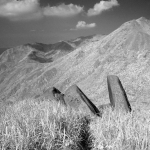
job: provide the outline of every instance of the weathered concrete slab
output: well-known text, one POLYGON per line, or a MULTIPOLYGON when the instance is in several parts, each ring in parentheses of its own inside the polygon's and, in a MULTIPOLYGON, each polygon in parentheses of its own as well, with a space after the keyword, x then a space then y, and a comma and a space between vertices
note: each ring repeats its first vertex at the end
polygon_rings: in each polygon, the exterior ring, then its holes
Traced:
POLYGON ((59 102, 60 102, 65 105, 66 105, 64 99, 64 94, 60 92, 57 88, 53 87, 50 88, 45 91, 44 90, 44 94, 43 92, 45 98, 48 99, 54 99, 59 102))
POLYGON ((121 82, 117 76, 113 75, 109 75, 107 78, 108 89, 110 101, 112 108, 113 109, 117 110, 118 111, 131 112, 131 107, 129 102, 125 91, 123 87, 121 82))
POLYGON ((69 105, 74 108, 77 109, 82 109, 83 111, 87 111, 91 110, 93 114, 96 114, 97 116, 101 116, 100 112, 96 106, 92 103, 90 99, 88 99, 88 98, 81 90, 77 85, 73 85, 67 89, 64 95, 64 99, 67 105, 69 105))
POLYGON ((52 93, 54 97, 57 101, 62 103, 62 104, 66 105, 65 101, 64 100, 64 94, 60 92, 57 88, 53 87, 52 93))
POLYGON ((52 93, 53 87, 49 87, 49 88, 43 90, 42 98, 43 96, 45 99, 49 99, 50 100, 54 99, 54 97, 52 93))

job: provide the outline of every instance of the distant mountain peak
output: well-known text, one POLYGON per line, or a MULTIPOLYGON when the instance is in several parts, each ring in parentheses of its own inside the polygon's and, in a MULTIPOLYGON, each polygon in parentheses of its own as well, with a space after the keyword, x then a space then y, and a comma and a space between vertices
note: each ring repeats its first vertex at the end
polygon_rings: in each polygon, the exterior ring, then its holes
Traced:
POLYGON ((144 17, 141 17, 135 20, 138 22, 148 22, 149 20, 144 17))
POLYGON ((117 32, 123 31, 127 30, 126 31, 128 30, 130 32, 142 32, 150 35, 150 20, 149 20, 144 17, 139 17, 141 18, 130 20, 132 21, 125 22, 125 23, 121 25, 121 27, 117 29, 117 32))
POLYGON ((117 29, 108 35, 100 35, 84 37, 81 37, 67 41, 62 41, 52 44, 47 44, 37 43, 11 49, 6 51, 8 53, 3 53, 0 58, 0 100, 3 101, 11 99, 15 97, 18 99, 23 99, 31 97, 38 97, 43 99, 47 94, 45 91, 52 87, 57 87, 60 91, 65 92, 71 85, 76 84, 84 90, 95 103, 97 105, 101 102, 105 103, 108 99, 106 84, 107 75, 118 75, 122 80, 130 100, 133 102, 144 100, 149 102, 150 92, 150 82, 146 82, 150 80, 150 25, 150 21, 142 17, 141 18, 132 20, 125 23, 117 29))
POLYGON ((142 17, 136 20, 136 21, 140 26, 142 30, 146 33, 150 35, 150 20, 149 20, 144 17, 142 17))

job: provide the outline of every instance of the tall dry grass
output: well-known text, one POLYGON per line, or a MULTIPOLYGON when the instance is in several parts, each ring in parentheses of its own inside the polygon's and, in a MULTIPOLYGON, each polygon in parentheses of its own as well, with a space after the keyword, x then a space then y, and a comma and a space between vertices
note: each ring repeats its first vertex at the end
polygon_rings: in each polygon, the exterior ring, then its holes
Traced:
POLYGON ((81 135, 86 127, 86 120, 84 117, 83 113, 74 111, 70 108, 66 108, 66 107, 53 101, 54 102, 44 101, 39 103, 33 100, 29 99, 18 103, 12 106, 9 106, 3 116, 1 116, 0 123, 0 149, 3 150, 54 150, 70 148, 75 149, 79 149, 81 141, 83 140, 81 135))
POLYGON ((9 106, 1 116, 0 121, 0 150, 69 150, 123 150, 150 150, 150 111, 143 110, 143 111, 137 109, 131 113, 127 114, 124 114, 107 109, 105 110, 102 118, 90 116, 86 117, 87 116, 86 112, 78 112, 68 107, 66 107, 54 101, 44 101, 38 102, 32 99, 28 99, 17 103, 15 105, 9 106))
POLYGON ((133 112, 128 114, 124 114, 117 112, 113 112, 109 109, 107 109, 104 113, 104 114, 102 118, 98 118, 92 121, 90 125, 90 129, 92 134, 93 142, 93 150, 150 150, 150 111, 142 111, 138 110, 134 111, 133 112))

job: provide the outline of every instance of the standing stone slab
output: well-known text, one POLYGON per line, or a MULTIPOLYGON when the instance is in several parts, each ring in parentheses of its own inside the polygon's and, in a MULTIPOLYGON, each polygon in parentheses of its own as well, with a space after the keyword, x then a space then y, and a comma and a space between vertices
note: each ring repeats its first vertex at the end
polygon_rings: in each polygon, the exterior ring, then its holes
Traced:
POLYGON ((87 98, 87 97, 81 90, 77 85, 72 85, 74 86, 69 87, 65 93, 64 98, 66 103, 72 107, 76 109, 80 109, 80 108, 85 111, 87 110, 88 112, 89 108, 92 112, 93 113, 97 115, 97 116, 101 116, 100 113, 100 112, 96 106, 92 103, 90 99, 87 98))
POLYGON ((112 108, 118 111, 121 110, 119 111, 131 112, 131 107, 129 102, 125 91, 123 87, 121 82, 117 76, 113 75, 109 75, 107 78, 108 89, 110 101, 112 108))

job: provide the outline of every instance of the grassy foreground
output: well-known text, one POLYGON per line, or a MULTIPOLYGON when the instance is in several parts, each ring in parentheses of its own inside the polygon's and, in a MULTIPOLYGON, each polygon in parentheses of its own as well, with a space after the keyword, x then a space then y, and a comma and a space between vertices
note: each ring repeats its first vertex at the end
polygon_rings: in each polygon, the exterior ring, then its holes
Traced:
POLYGON ((90 125, 90 129, 93 136, 93 150, 150 150, 150 112, 137 110, 136 111, 132 111, 132 113, 126 114, 119 113, 114 111, 113 113, 110 109, 109 109, 105 111, 103 116, 102 119, 98 118, 92 121, 90 125))
POLYGON ((87 112, 77 112, 71 108, 67 108, 56 102, 50 101, 46 101, 36 102, 35 100, 27 99, 29 100, 21 101, 14 105, 7 108, 5 114, 2 115, 0 119, 0 150, 91 150, 150 150, 150 112, 145 111, 142 112, 138 110, 134 111, 130 114, 123 115, 123 114, 117 112, 113 112, 109 109, 106 110, 102 118, 92 116, 85 117, 87 112))
POLYGON ((69 148, 76 149, 82 146, 82 139, 82 135, 84 135, 84 130, 86 130, 86 120, 83 115, 79 112, 75 112, 75 111, 65 107, 60 104, 53 102, 44 101, 39 103, 32 100, 28 100, 17 103, 13 106, 11 106, 7 109, 5 114, 1 117, 0 124, 0 150, 55 150, 69 148))

